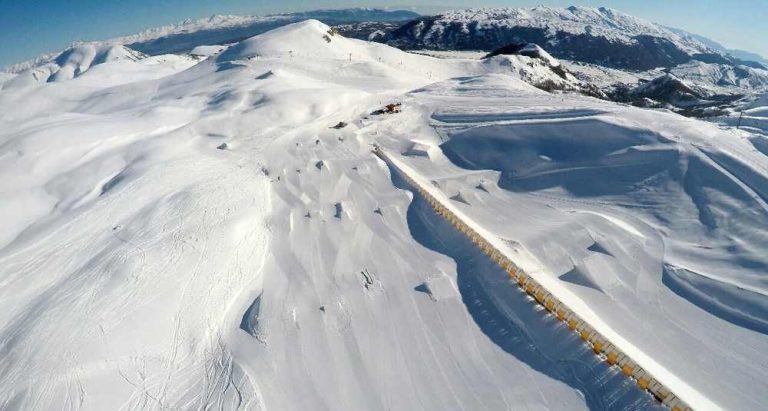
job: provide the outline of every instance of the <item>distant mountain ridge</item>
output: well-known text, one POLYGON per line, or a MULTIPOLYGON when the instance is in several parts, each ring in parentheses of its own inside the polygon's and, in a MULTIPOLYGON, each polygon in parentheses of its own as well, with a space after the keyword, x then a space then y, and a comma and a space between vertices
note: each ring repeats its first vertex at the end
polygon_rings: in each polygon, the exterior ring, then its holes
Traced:
POLYGON ((435 16, 421 17, 407 23, 379 40, 405 49, 470 50, 492 50, 512 42, 524 41, 538 44, 557 58, 580 61, 618 68, 636 70, 646 70, 659 67, 672 67, 695 59, 706 62, 741 63, 729 59, 720 51, 703 42, 696 36, 681 30, 673 30, 654 23, 607 8, 576 7, 558 8, 540 6, 532 8, 493 8, 454 10, 435 16))

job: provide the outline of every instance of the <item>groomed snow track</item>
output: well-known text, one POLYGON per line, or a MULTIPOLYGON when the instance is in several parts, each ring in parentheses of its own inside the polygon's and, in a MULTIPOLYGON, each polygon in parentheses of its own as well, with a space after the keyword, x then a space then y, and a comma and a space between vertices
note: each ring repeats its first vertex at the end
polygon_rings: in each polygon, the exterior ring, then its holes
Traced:
POLYGON ((474 228, 433 195, 411 175, 412 171, 406 170, 398 161, 394 161, 380 146, 374 145, 374 154, 399 172, 407 183, 415 189, 439 215, 452 224, 457 230, 465 235, 488 256, 507 272, 510 280, 514 282, 540 305, 580 336, 583 341, 590 346, 594 353, 610 365, 619 367, 624 375, 636 382, 641 389, 649 392, 658 400, 673 411, 693 411, 691 407, 657 379, 580 317, 534 279, 525 272, 474 228))

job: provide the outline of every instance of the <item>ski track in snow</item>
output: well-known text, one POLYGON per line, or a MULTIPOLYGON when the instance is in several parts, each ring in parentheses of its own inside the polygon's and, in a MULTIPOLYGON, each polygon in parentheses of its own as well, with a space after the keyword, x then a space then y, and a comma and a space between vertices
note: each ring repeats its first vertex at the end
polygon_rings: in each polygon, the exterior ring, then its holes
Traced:
POLYGON ((527 268, 544 274, 635 346, 692 387, 689 393, 724 408, 758 408, 768 386, 765 287, 766 211, 764 204, 766 156, 753 148, 754 138, 665 113, 629 108, 582 97, 546 94, 519 80, 509 67, 486 61, 438 59, 332 35, 322 23, 309 20, 251 38, 204 60, 175 56, 106 61, 69 80, 47 84, 16 84, 0 90, 0 212, 0 249, 0 409, 541 409, 649 409, 659 405, 595 356, 577 337, 529 302, 491 262, 427 208, 370 150, 373 142, 381 143, 442 190, 462 211, 507 242, 527 268), (377 116, 367 114, 392 101, 403 101, 403 113, 377 116))

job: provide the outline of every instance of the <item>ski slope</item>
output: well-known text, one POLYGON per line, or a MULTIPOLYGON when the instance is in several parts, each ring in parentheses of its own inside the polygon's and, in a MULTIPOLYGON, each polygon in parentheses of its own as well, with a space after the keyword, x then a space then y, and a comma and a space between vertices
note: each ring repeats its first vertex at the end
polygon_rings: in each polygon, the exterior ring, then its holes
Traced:
POLYGON ((247 39, 205 59, 172 55, 106 60, 73 77, 52 83, 4 83, 0 93, 0 352, 0 409, 200 409, 661 409, 653 399, 597 357, 560 323, 540 311, 499 274, 500 269, 409 191, 400 178, 369 152, 373 142, 383 145, 454 200, 461 211, 505 242, 531 271, 561 288, 619 335, 689 386, 689 402, 716 408, 760 408, 768 383, 765 282, 767 158, 751 146, 749 136, 670 114, 630 108, 583 97, 547 94, 524 82, 525 57, 503 60, 437 59, 342 37, 311 19, 247 39), (369 115, 385 103, 403 101, 402 114, 369 115))
POLYGON ((632 356, 647 355, 671 381, 680 382, 678 393, 696 409, 758 407, 764 402, 766 364, 758 353, 766 349, 766 324, 765 249, 768 242, 764 230, 768 215, 766 204, 766 157, 752 147, 750 138, 733 130, 722 131, 715 125, 665 113, 621 107, 600 101, 522 91, 485 76, 448 80, 409 94, 415 107, 409 113, 421 120, 396 120, 380 142, 391 151, 405 153, 400 159, 452 200, 458 211, 502 240, 517 263, 587 319, 599 320, 629 344, 632 356), (408 155, 415 140, 428 155, 408 155), (729 384, 721 383, 725 373, 729 384), (735 368, 724 367, 726 361, 735 368))

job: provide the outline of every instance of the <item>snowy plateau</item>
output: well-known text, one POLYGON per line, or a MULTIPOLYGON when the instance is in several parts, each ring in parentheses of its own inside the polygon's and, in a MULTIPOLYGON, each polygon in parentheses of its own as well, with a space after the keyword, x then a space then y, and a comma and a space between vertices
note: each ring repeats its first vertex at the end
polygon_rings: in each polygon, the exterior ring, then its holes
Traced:
POLYGON ((493 410, 666 409, 514 285, 505 272, 434 211, 402 177, 406 168, 446 197, 453 208, 505 246, 505 253, 661 380, 695 410, 767 408, 768 396, 768 96, 757 91, 736 103, 743 116, 706 121, 659 109, 641 108, 583 95, 584 77, 626 72, 584 65, 581 78, 552 70, 562 65, 552 56, 500 55, 482 59, 458 53, 436 57, 343 36, 323 22, 311 18, 228 44, 197 44, 185 53, 148 54, 117 43, 85 44, 0 77, 0 410, 210 409, 231 410, 493 410), (371 153, 376 144, 404 167, 398 170, 371 153), (542 90, 541 84, 559 84, 554 93, 542 90))

